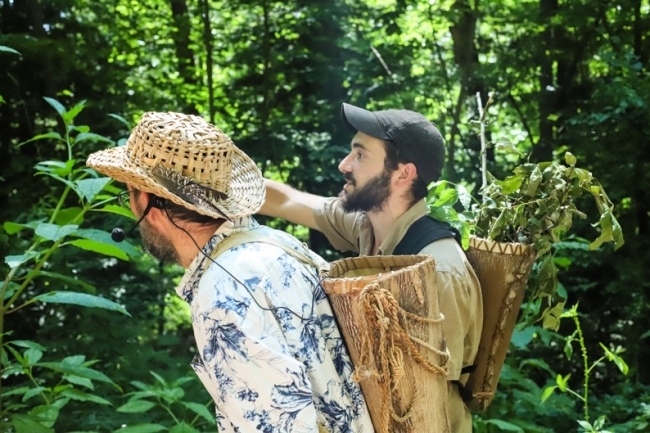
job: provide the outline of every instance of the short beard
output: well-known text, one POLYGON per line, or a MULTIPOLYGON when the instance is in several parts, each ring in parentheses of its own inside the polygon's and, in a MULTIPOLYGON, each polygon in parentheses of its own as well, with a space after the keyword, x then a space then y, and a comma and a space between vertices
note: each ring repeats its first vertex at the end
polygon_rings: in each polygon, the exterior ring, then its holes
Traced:
POLYGON ((144 248, 149 254, 163 263, 179 263, 179 258, 177 253, 170 240, 162 234, 156 231, 147 221, 143 220, 139 227, 144 248))
MULTIPOLYGON (((365 212, 380 211, 387 201, 390 194, 390 187, 391 173, 385 169, 384 171, 367 181, 365 185, 349 193, 343 190, 339 196, 342 200, 342 206, 345 212, 354 212, 361 211, 365 212)), ((353 186, 357 186, 354 178, 350 173, 344 176, 353 186)))

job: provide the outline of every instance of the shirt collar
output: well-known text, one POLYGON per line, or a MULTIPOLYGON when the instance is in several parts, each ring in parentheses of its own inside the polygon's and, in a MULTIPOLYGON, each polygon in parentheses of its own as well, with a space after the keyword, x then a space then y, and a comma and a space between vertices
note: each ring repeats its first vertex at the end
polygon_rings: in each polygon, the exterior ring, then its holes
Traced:
POLYGON ((378 249, 377 255, 390 255, 405 235, 410 226, 416 221, 429 212, 424 198, 416 203, 400 216, 397 219, 389 231, 386 237, 378 249))
POLYGON ((216 247, 223 239, 234 233, 253 229, 259 225, 252 216, 247 216, 231 221, 233 222, 226 221, 218 228, 187 268, 180 282, 176 288, 176 293, 190 304, 198 287, 198 284, 205 270, 213 262, 209 258, 216 247))

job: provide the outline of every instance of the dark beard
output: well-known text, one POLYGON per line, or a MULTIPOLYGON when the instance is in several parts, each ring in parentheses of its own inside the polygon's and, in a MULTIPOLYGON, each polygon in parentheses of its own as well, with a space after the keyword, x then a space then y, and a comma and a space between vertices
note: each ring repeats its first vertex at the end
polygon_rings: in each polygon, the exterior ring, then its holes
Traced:
POLYGON ((161 234, 155 231, 146 221, 142 221, 139 228, 145 251, 158 260, 163 263, 179 263, 178 255, 171 242, 161 234))
MULTIPOLYGON (((391 177, 389 172, 385 170, 381 173, 367 181, 365 185, 347 194, 344 189, 339 196, 342 200, 342 207, 347 212, 352 212, 361 211, 368 212, 381 210, 387 200, 390 193, 390 181, 391 177)), ((350 173, 346 173, 344 176, 353 186, 356 186, 356 181, 350 173)))

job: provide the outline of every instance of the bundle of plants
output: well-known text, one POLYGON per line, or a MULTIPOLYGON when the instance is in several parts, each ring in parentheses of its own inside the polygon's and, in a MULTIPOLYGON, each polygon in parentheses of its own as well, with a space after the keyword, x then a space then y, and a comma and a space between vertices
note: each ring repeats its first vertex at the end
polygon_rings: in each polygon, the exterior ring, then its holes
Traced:
POLYGON ((623 244, 622 230, 613 213, 613 205, 602 186, 589 171, 576 166, 576 157, 567 151, 563 162, 524 163, 515 168, 512 175, 502 180, 487 175, 485 185, 480 189, 481 200, 474 200, 464 187, 443 182, 431 185, 428 201, 431 216, 450 223, 461 231, 467 256, 481 282, 484 308, 483 332, 473 370, 465 386, 471 408, 478 411, 486 409, 493 397, 524 295, 534 304, 540 307, 536 318, 547 328, 557 329, 564 305, 564 298, 558 294, 557 266, 554 257, 555 246, 569 235, 575 217, 584 218, 591 217, 577 207, 582 196, 592 196, 595 205, 591 208, 596 217, 593 224, 600 232, 588 247, 593 250, 606 242, 613 242, 615 250, 623 244), (462 213, 454 209, 460 204, 465 208, 462 213))

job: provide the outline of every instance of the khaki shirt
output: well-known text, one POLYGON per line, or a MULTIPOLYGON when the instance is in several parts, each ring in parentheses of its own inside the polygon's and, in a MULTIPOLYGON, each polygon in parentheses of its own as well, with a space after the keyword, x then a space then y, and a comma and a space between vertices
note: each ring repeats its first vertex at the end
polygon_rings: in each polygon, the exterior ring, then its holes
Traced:
MULTIPOLYGON (((483 314, 482 298, 479 281, 461 248, 453 238, 437 240, 423 248, 419 253, 431 255, 436 261, 436 281, 430 285, 437 288, 441 311, 445 317, 442 323, 443 335, 451 355, 448 376, 448 381, 459 380, 464 383, 467 375, 461 378, 461 369, 472 364, 477 352, 482 330, 483 314)), ((340 199, 332 198, 326 201, 323 207, 314 210, 314 216, 319 229, 337 250, 357 252, 360 256, 371 255, 374 242, 374 236, 370 222, 363 212, 346 213, 340 204, 340 199)), ((377 255, 390 255, 402 239, 411 225, 427 213, 426 203, 422 199, 399 217, 380 246, 377 255)), ((471 432, 471 417, 458 392, 457 386, 449 384, 450 412, 452 433, 460 433, 471 432)))

